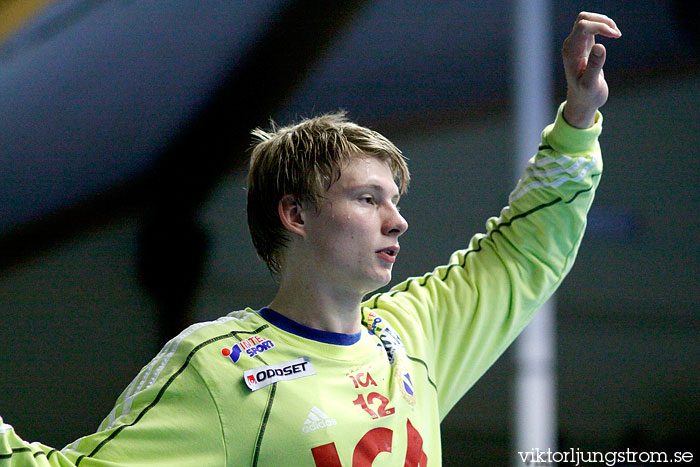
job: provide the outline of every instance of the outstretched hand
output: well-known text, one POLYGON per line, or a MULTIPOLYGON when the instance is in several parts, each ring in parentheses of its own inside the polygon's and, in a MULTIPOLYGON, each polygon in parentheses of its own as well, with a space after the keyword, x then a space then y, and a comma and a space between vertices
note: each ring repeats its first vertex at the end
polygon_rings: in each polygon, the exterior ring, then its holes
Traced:
POLYGON ((595 13, 581 12, 578 16, 572 31, 563 44, 562 53, 567 83, 567 101, 564 111, 564 118, 570 125, 580 128, 588 128, 593 124, 596 112, 608 99, 608 87, 603 74, 603 67, 606 57, 606 50, 603 45, 595 42, 595 36, 599 35, 610 38, 619 38, 621 33, 613 20, 604 15, 595 13))

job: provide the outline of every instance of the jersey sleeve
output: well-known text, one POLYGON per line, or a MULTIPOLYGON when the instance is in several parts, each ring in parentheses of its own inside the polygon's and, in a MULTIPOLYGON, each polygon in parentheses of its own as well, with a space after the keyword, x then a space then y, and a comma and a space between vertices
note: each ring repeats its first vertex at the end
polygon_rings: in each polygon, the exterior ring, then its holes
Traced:
POLYGON ((0 467, 51 466, 171 466, 175 465, 198 467, 210 465, 226 465, 226 453, 221 424, 216 405, 194 364, 181 349, 175 350, 166 346, 140 373, 121 395, 109 416, 104 420, 96 433, 80 439, 60 451, 37 443, 30 443, 23 440, 16 434, 14 428, 0 420, 0 467))
POLYGON ((421 277, 409 278, 387 292, 373 296, 366 305, 386 315, 403 338, 409 357, 423 361, 437 388, 441 419, 505 350, 531 319, 534 313, 553 293, 571 269, 586 227, 586 217, 602 172, 602 162, 598 138, 602 128, 602 115, 598 112, 594 125, 585 131, 569 126, 561 116, 565 102, 559 108, 555 122, 544 130, 538 152, 529 162, 525 171, 509 198, 509 203, 498 216, 487 221, 485 234, 474 235, 466 249, 454 252, 448 263, 421 277))

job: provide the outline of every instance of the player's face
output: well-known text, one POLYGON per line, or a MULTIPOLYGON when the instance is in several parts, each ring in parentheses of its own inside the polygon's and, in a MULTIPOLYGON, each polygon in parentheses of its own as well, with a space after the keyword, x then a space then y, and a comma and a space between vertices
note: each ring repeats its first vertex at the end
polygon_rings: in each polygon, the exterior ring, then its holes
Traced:
POLYGON ((313 243, 314 260, 323 272, 324 277, 336 286, 347 287, 349 292, 366 294, 390 282, 393 263, 397 257, 399 249, 398 238, 408 229, 408 224, 398 211, 399 191, 387 164, 373 157, 355 157, 342 169, 340 178, 323 195, 318 211, 305 220, 308 241, 313 243))

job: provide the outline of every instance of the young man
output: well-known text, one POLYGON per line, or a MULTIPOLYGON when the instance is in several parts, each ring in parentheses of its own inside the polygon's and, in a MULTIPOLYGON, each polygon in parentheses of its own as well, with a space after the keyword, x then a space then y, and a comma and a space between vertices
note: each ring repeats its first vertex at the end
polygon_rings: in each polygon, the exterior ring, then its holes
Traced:
POLYGON ((399 238, 409 227, 396 206, 410 179, 405 163, 397 148, 377 133, 348 122, 341 114, 331 114, 270 132, 254 131, 259 141, 252 154, 248 193, 250 231, 259 254, 280 277, 279 291, 267 308, 235 312, 214 322, 194 325, 168 343, 128 386, 98 430, 60 451, 22 441, 11 426, 0 421, 0 465, 167 466, 267 465, 354 466, 385 465, 438 466, 441 462, 439 422, 521 331, 536 310, 554 291, 571 267, 584 231, 586 215, 603 166, 597 142, 602 118, 596 110, 607 101, 607 86, 601 73, 606 50, 594 41, 595 34, 616 38, 621 34, 612 20, 599 14, 581 13, 562 49, 569 91, 554 124, 544 130, 541 145, 499 217, 488 220, 487 233, 473 237, 467 249, 455 252, 448 264, 363 301, 367 295, 390 281, 392 266, 399 252, 399 238))

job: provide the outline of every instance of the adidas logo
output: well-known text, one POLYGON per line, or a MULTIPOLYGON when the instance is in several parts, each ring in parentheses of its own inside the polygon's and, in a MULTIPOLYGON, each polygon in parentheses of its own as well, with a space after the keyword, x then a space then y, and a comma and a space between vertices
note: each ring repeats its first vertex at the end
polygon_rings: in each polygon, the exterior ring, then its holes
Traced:
POLYGON ((337 425, 337 420, 328 416, 328 415, 318 408, 314 406, 309 413, 302 429, 302 432, 307 433, 320 429, 325 428, 331 426, 337 425))

